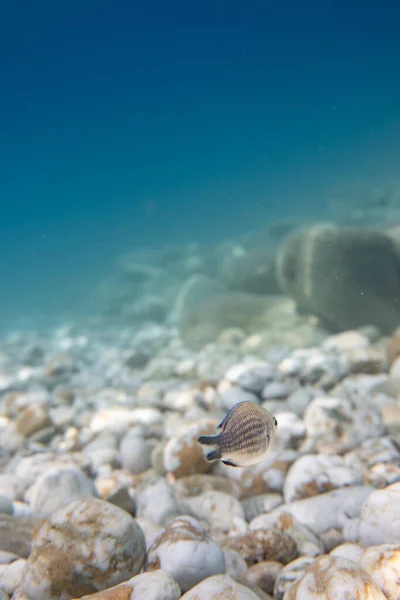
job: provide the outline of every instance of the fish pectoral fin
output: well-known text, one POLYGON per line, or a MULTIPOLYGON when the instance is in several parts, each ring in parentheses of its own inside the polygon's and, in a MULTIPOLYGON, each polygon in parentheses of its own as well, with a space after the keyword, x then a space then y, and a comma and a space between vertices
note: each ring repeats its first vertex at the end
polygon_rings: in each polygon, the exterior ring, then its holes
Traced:
POLYGON ((206 455, 206 459, 209 461, 220 459, 221 455, 219 450, 218 449, 210 451, 206 455))
POLYGON ((226 465, 229 466, 233 467, 237 467, 239 466, 234 463, 228 460, 222 460, 221 462, 226 465))

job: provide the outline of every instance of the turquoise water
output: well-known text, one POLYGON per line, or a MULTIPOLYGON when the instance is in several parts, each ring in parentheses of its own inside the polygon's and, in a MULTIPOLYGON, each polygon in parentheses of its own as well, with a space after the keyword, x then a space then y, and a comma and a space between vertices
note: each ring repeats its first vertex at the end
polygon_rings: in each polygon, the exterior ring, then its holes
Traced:
POLYGON ((58 3, 48 1, 7 3, 0 18, 0 203, 0 269, 1 275, 0 328, 62 321, 66 315, 93 313, 93 292, 112 269, 114 258, 122 253, 196 241, 208 247, 282 218, 302 217, 326 218, 328 201, 333 191, 361 178, 376 183, 398 175, 400 152, 400 37, 398 33, 400 6, 396 1, 324 1, 204 2, 200 4, 96 1, 58 3))

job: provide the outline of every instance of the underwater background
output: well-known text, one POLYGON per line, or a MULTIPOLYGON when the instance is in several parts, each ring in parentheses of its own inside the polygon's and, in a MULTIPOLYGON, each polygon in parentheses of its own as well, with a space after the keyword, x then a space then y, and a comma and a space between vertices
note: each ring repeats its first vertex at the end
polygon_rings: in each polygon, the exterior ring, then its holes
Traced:
MULTIPOLYGON (((55 3, 43 0, 35 3, 19 2, 4 5, 0 22, 0 203, 1 329, 38 328, 77 319, 118 313, 114 296, 123 284, 115 262, 130 252, 131 263, 157 267, 159 279, 151 286, 150 297, 167 295, 165 311, 157 305, 124 317, 122 324, 140 319, 161 321, 170 309, 175 292, 186 277, 201 272, 216 281, 225 279, 218 264, 222 252, 238 253, 260 246, 260 237, 243 245, 243 237, 280 223, 331 221, 360 225, 395 224, 400 211, 398 172, 400 153, 400 39, 398 32, 400 5, 394 1, 272 1, 180 3, 111 1, 55 3), (171 263, 162 253, 173 250, 177 254, 171 263), (192 266, 181 266, 189 253, 192 266)), ((137 272, 131 281, 132 296, 139 297, 137 272)), ((254 293, 253 287, 240 286, 243 292, 254 293)))

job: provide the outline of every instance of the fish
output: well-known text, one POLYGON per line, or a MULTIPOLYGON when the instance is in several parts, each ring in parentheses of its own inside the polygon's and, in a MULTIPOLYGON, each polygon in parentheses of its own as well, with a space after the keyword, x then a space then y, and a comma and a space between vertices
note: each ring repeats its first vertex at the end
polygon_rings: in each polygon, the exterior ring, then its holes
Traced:
POLYGON ((216 447, 206 454, 206 460, 211 461, 220 459, 223 464, 233 467, 246 467, 259 463, 266 455, 269 449, 270 443, 278 425, 277 419, 267 410, 256 403, 251 401, 241 401, 231 408, 216 429, 220 431, 215 436, 200 436, 197 441, 202 445, 216 447))

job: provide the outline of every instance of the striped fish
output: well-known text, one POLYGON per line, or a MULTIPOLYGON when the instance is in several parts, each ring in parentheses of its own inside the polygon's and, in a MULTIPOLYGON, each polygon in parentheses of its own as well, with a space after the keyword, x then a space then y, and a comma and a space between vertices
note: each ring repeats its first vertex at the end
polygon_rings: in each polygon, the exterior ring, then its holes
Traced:
POLYGON ((270 412, 253 402, 243 401, 232 407, 218 427, 219 433, 214 436, 202 436, 197 439, 199 443, 206 446, 214 446, 214 449, 206 453, 206 458, 211 461, 220 459, 223 464, 235 467, 245 467, 256 464, 264 458, 268 451, 271 439, 278 425, 277 420, 270 412))

